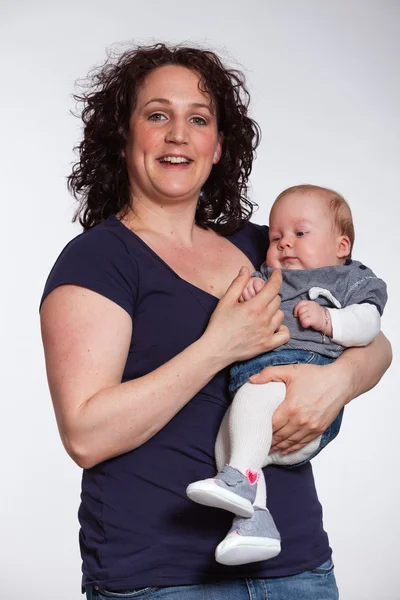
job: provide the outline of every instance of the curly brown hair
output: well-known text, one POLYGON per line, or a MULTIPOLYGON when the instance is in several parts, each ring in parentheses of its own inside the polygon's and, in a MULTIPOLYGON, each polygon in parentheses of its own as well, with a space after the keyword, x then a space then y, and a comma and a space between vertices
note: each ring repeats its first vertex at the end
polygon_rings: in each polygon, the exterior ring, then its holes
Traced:
POLYGON ((75 100, 83 104, 81 115, 84 126, 83 140, 74 148, 80 157, 68 179, 68 187, 80 204, 74 216, 87 231, 113 214, 124 213, 129 209, 130 189, 127 170, 122 151, 126 146, 129 133, 129 119, 135 107, 138 90, 145 77, 153 70, 166 65, 178 65, 193 70, 200 75, 199 90, 209 92, 216 111, 218 128, 224 135, 221 159, 213 168, 201 191, 195 218, 196 223, 202 227, 212 226, 219 232, 225 234, 232 233, 251 217, 255 204, 248 197, 248 179, 251 172, 254 155, 261 136, 258 124, 248 116, 249 94, 245 86, 245 77, 240 70, 226 68, 214 51, 182 46, 169 46, 161 43, 149 46, 138 46, 119 55, 109 55, 105 63, 90 73, 83 93, 74 95, 75 100))

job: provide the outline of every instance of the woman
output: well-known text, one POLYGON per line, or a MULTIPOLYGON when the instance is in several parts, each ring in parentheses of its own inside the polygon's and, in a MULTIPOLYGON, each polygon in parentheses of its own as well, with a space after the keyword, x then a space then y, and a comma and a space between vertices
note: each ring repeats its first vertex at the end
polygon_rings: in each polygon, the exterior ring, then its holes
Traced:
MULTIPOLYGON (((82 198, 80 213, 85 232, 67 245, 50 274, 43 297, 41 316, 49 384, 62 440, 70 456, 83 468, 80 545, 83 561, 83 582, 88 598, 224 598, 248 598, 269 592, 277 599, 332 599, 337 597, 330 550, 309 464, 292 471, 273 467, 266 473, 270 506, 282 536, 282 553, 271 561, 234 568, 216 564, 212 552, 230 527, 230 516, 192 503, 184 495, 188 482, 214 475, 214 440, 229 401, 226 372, 230 364, 278 347, 289 339, 279 307, 280 276, 278 272, 256 297, 245 303, 237 302, 253 268, 262 262, 268 242, 266 229, 249 223, 253 206, 247 198, 247 182, 259 137, 257 126, 247 115, 248 96, 240 73, 227 70, 213 53, 184 47, 169 48, 161 44, 124 53, 114 64, 110 62, 96 73, 93 88, 83 98, 84 138, 80 146, 80 159, 70 178, 70 188, 82 198)), ((382 334, 369 348, 348 350, 332 366, 305 366, 268 371, 258 377, 261 383, 276 375, 288 385, 288 397, 276 414, 274 448, 296 450, 325 430, 346 403, 375 384, 390 363, 390 347, 382 334)))

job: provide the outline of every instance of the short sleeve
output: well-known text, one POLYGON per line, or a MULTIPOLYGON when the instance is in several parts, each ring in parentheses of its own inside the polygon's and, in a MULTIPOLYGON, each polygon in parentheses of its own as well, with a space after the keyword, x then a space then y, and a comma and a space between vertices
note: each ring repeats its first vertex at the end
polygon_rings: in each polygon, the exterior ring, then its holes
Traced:
POLYGON ((349 280, 347 291, 345 298, 345 306, 352 304, 359 304, 366 303, 375 305, 381 316, 387 301, 387 287, 384 281, 376 276, 371 269, 360 263, 353 261, 353 265, 352 275, 349 280))
POLYGON ((46 283, 40 304, 40 308, 44 300, 56 287, 67 284, 78 285, 96 292, 113 301, 124 309, 133 319, 134 307, 138 290, 138 271, 136 259, 128 250, 123 240, 109 230, 96 227, 81 234, 68 243, 58 258, 51 271, 46 283))

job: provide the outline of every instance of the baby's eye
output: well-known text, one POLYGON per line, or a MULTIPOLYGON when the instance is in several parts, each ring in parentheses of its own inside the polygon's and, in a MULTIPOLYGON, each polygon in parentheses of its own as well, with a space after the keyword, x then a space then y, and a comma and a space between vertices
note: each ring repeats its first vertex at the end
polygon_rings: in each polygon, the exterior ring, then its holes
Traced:
POLYGON ((305 232, 301 231, 297 232, 296 235, 297 237, 301 237, 305 235, 305 232))
POLYGON ((148 120, 155 122, 158 122, 166 119, 166 117, 164 114, 160 113, 152 113, 148 118, 148 120))
POLYGON ((277 242, 281 239, 280 236, 274 236, 271 238, 271 242, 277 242))
POLYGON ((199 116, 195 116, 191 118, 191 120, 192 122, 197 125, 203 126, 207 125, 207 122, 205 118, 199 116))

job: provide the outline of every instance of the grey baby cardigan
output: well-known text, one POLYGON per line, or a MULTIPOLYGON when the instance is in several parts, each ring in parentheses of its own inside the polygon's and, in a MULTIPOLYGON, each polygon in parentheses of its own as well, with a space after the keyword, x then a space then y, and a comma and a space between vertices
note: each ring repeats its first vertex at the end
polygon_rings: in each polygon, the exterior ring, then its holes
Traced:
MULTIPOLYGON (((343 352, 343 346, 333 343, 327 336, 324 341, 321 333, 311 329, 304 329, 297 318, 292 314, 296 304, 302 300, 314 300, 324 307, 335 308, 343 308, 349 305, 367 303, 375 305, 381 315, 387 300, 386 284, 373 273, 371 269, 357 261, 347 260, 345 264, 306 270, 294 270, 286 269, 282 270, 283 281, 280 293, 282 300, 280 308, 284 311, 285 316, 284 323, 289 329, 291 338, 289 342, 279 347, 277 351, 285 349, 301 349, 336 358, 343 352)), ((267 281, 274 270, 263 263, 259 272, 252 273, 252 277, 260 277, 267 281)))

